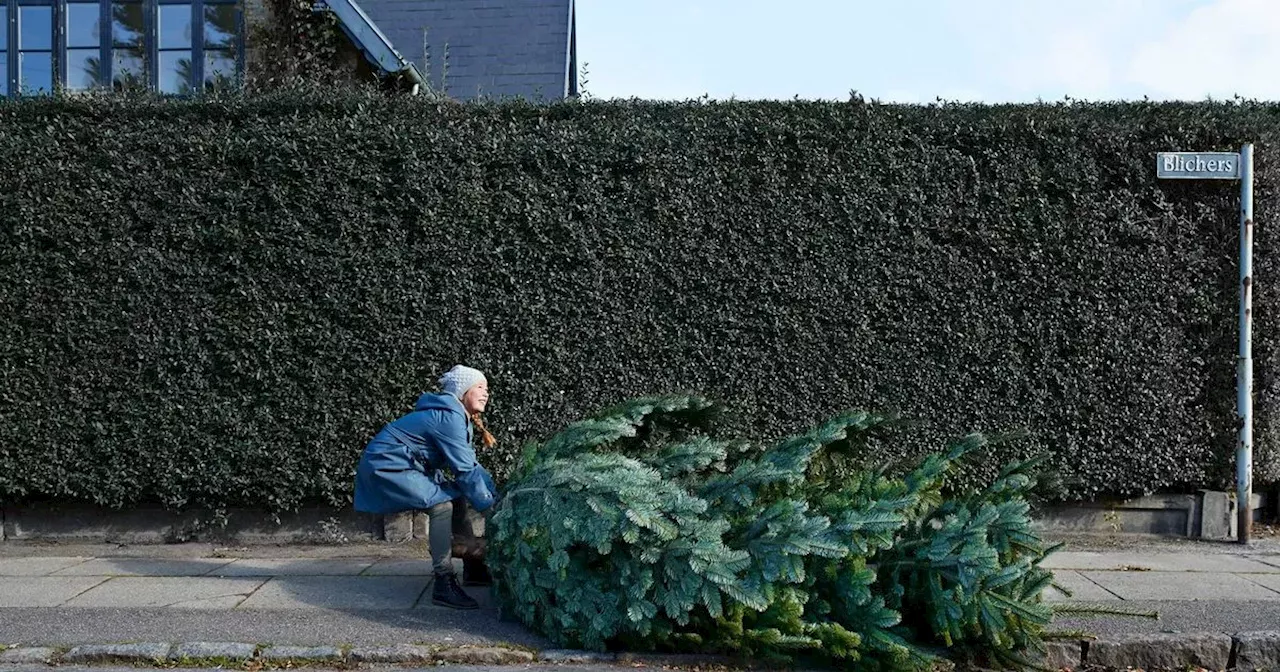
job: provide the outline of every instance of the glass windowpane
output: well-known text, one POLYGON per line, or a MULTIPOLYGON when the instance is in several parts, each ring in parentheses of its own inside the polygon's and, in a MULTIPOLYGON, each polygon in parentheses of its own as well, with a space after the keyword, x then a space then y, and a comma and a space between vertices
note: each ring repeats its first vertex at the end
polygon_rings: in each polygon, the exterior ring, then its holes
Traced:
POLYGON ((52 6, 20 6, 18 15, 19 41, 19 48, 26 50, 52 50, 53 21, 52 6))
POLYGON ((6 97, 9 95, 8 86, 8 64, 7 53, 3 51, 0 51, 0 97, 6 97))
POLYGON ((66 45, 70 48, 82 48, 95 47, 100 44, 99 28, 100 18, 100 6, 96 3, 68 3, 67 8, 66 45))
POLYGON ((19 92, 25 95, 53 93, 53 82, 52 54, 48 52, 20 52, 19 57, 19 92))
POLYGON ((145 63, 142 48, 115 47, 112 52, 113 69, 112 70, 113 86, 114 90, 133 90, 146 88, 145 63))
POLYGON ((234 88, 236 80, 236 69, 235 52, 230 50, 206 50, 205 55, 204 76, 205 80, 204 85, 206 89, 226 90, 234 88))
POLYGON ((237 13, 235 4, 205 4, 204 9, 204 39, 206 48, 230 48, 236 46, 237 26, 237 13))
MULTIPOLYGON (((8 25, 8 15, 6 6, 0 4, 0 52, 7 51, 8 25)), ((0 58, 6 54, 0 53, 0 58)), ((0 70, 1 73, 6 71, 0 70)))
POLYGON ((192 5, 160 5, 159 10, 158 44, 160 49, 190 48, 192 44, 192 5))
POLYGON ((67 88, 71 90, 84 90, 97 87, 101 82, 101 65, 99 49, 67 49, 67 88))
POLYGON ((113 2, 111 7, 113 40, 116 46, 142 46, 145 29, 145 22, 142 4, 137 2, 113 2))
POLYGON ((175 94, 190 94, 192 87, 192 66, 191 53, 187 51, 175 51, 173 52, 161 52, 159 56, 159 88, 162 93, 175 94))

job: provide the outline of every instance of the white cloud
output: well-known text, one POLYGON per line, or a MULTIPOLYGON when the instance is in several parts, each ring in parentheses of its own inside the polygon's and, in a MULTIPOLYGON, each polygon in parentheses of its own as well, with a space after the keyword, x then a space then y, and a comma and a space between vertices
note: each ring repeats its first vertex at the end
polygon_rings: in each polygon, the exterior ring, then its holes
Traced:
POLYGON ((1128 77, 1135 84, 1159 98, 1201 99, 1208 95, 1218 98, 1228 98, 1237 94, 1251 98, 1278 99, 1280 95, 1280 4, 1273 0, 1219 0, 1188 13, 1157 38, 1142 45, 1135 50, 1128 65, 1128 77))
POLYGON ((1094 99, 1106 96, 1113 85, 1112 70, 1101 35, 1080 30, 1069 30, 1053 35, 1046 46, 1043 56, 1048 75, 1061 84, 1076 98, 1094 99))
POLYGON ((696 98, 706 93, 716 97, 789 98, 798 91, 806 97, 843 99, 850 88, 885 101, 931 103, 936 99, 992 102, 1075 99, 1080 100, 1230 98, 1233 94, 1280 101, 1280 0, 899 0, 877 3, 842 0, 804 0, 779 13, 763 0, 647 0, 642 4, 610 0, 579 0, 579 58, 592 66, 588 89, 602 97, 696 98))
POLYGON ((1150 98, 1199 100, 1209 96, 1224 98, 1236 95, 1280 100, 1280 9, 1280 0, 1078 0, 1071 2, 1032 0, 1017 4, 1000 0, 955 0, 951 14, 952 23, 964 35, 981 71, 978 77, 989 80, 1010 99, 1073 97, 1079 99, 1150 98))
POLYGON ((1055 99, 1067 95, 1079 99, 1111 98, 1117 82, 1117 55, 1126 43, 1154 25, 1169 3, 1158 4, 1153 0, 1076 0, 1069 2, 1046 0, 1027 0, 1017 3, 1006 0, 953 0, 949 7, 949 22, 963 39, 974 61, 975 75, 985 88, 1004 91, 1002 98, 1017 100, 1040 97, 1055 99))

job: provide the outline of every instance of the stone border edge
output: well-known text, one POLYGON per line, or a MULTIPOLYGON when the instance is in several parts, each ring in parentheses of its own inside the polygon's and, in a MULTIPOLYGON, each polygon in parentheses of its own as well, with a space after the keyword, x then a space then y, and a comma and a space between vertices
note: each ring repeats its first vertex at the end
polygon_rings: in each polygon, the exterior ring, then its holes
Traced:
MULTIPOLYGON (((96 644, 67 647, 15 646, 0 651, 0 664, 45 664, 50 666, 107 663, 153 664, 170 667, 175 663, 200 666, 255 659, 271 664, 327 664, 345 667, 368 663, 511 665, 535 663, 567 664, 618 663, 630 666, 669 667, 711 666, 752 667, 752 661, 725 656, 698 654, 603 653, 579 650, 553 649, 538 650, 510 645, 447 646, 423 644, 404 644, 384 646, 279 647, 260 643, 205 642, 96 644), (219 647, 236 655, 178 656, 179 651, 197 650, 215 652, 219 647)), ((1230 634, 1205 632, 1169 634, 1165 633, 1091 639, 1050 640, 1043 663, 1056 669, 1103 666, 1151 669, 1189 664, 1210 669, 1280 669, 1280 631, 1261 631, 1230 634)))
POLYGON ((364 664, 462 664, 485 665, 620 663, 631 666, 664 667, 682 667, 715 665, 748 667, 751 661, 725 656, 702 654, 655 654, 624 652, 616 653, 561 649, 537 649, 507 645, 446 646, 425 644, 403 644, 384 646, 341 646, 319 647, 280 646, 257 643, 218 642, 133 642, 52 647, 19 645, 0 650, 0 664, 19 664, 56 666, 106 664, 170 667, 175 666, 210 667, 259 659, 270 667, 325 664, 346 667, 364 664), (201 651, 200 655, 183 655, 184 651, 201 651))

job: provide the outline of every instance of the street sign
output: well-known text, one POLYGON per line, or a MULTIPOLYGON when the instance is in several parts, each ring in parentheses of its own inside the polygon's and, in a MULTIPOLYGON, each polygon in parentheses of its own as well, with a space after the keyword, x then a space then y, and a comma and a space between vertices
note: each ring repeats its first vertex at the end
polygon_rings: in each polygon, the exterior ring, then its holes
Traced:
POLYGON ((1159 152, 1157 156, 1157 179, 1220 179, 1234 180, 1240 178, 1240 154, 1229 152, 1159 152))

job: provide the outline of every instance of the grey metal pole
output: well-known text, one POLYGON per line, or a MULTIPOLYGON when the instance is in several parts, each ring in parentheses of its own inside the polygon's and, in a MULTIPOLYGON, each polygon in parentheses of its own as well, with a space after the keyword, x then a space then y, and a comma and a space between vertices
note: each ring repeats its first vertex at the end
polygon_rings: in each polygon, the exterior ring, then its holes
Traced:
POLYGON ((1242 146, 1240 157, 1241 205, 1240 232, 1240 288, 1239 345, 1237 368, 1237 411, 1240 424, 1238 448, 1236 458, 1237 476, 1238 541, 1243 544, 1249 543, 1251 537, 1252 511, 1253 415, 1252 390, 1253 386, 1251 345, 1253 280, 1252 273, 1252 255, 1254 222, 1253 207, 1253 143, 1247 143, 1242 146))

